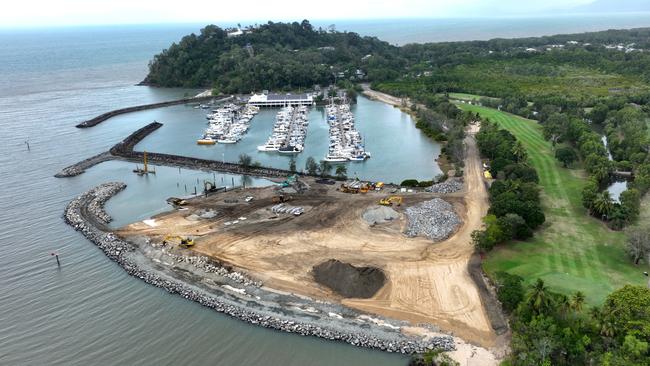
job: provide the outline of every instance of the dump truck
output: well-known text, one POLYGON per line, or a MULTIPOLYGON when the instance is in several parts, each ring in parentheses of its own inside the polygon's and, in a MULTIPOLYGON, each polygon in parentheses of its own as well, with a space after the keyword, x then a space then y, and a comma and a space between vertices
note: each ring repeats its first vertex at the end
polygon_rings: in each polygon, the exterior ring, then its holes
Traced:
POLYGON ((359 193, 359 188, 355 187, 353 187, 344 183, 342 183, 339 188, 338 190, 341 192, 346 193, 350 193, 354 194, 359 193))

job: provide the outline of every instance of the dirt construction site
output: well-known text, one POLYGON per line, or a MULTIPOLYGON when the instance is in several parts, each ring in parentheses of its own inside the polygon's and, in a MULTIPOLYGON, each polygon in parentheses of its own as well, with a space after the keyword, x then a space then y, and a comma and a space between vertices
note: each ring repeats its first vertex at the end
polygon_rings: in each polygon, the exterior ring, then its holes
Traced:
POLYGON ((265 288, 302 295, 318 300, 333 301, 365 312, 408 321, 414 325, 433 324, 441 330, 484 347, 494 347, 497 337, 493 329, 479 289, 467 270, 472 253, 471 232, 481 227, 481 220, 489 207, 482 169, 474 139, 468 136, 466 143, 468 151, 462 190, 452 193, 435 193, 422 191, 391 193, 388 187, 363 194, 344 193, 339 190, 340 183, 324 185, 313 178, 300 178, 301 189, 292 193, 281 192, 279 187, 238 189, 190 199, 177 209, 125 227, 115 232, 125 238, 145 235, 157 243, 163 241, 171 235, 194 240, 187 250, 206 255, 241 271, 262 283, 265 288), (434 242, 428 234, 416 235, 409 228, 410 211, 419 207, 447 207, 450 211, 444 223, 457 217, 442 234, 445 238, 434 242), (379 206, 379 200, 398 195, 402 200, 379 206), (432 202, 441 206, 422 206, 432 202))

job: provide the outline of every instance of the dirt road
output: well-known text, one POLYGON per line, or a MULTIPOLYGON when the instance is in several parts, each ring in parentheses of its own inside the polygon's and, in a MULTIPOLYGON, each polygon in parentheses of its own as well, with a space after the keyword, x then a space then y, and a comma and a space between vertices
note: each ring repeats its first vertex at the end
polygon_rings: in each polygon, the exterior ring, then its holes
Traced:
POLYGON ((389 283, 374 297, 366 300, 354 299, 343 300, 344 304, 359 309, 401 319, 408 319, 415 323, 433 323, 465 339, 491 347, 495 338, 475 284, 469 275, 467 268, 468 262, 473 252, 471 241, 471 232, 482 226, 482 218, 489 208, 487 192, 482 177, 482 169, 475 141, 472 133, 465 140, 467 147, 467 156, 465 164, 465 176, 466 190, 464 198, 466 209, 463 226, 449 240, 427 247, 421 259, 416 261, 396 261, 388 264, 386 268, 389 283))

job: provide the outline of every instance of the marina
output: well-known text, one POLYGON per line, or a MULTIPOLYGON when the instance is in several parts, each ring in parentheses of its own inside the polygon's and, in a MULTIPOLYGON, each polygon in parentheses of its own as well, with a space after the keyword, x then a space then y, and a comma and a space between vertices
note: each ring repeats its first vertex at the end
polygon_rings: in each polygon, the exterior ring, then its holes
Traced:
MULTIPOLYGON (((301 154, 282 154, 275 152, 258 151, 258 146, 265 145, 272 134, 279 108, 261 108, 250 125, 245 138, 237 144, 217 144, 210 146, 201 146, 196 144, 197 138, 205 131, 205 111, 183 106, 174 106, 165 109, 145 111, 116 117, 111 121, 111 125, 125 127, 123 133, 112 139, 107 148, 131 133, 138 127, 145 125, 154 119, 165 124, 161 128, 136 145, 135 150, 179 155, 230 162, 238 162, 240 154, 246 154, 263 166, 284 169, 289 167, 291 159, 295 159, 297 170, 304 170, 307 159, 311 157, 318 161, 326 157, 329 150, 329 127, 326 108, 317 106, 307 110, 307 117, 309 124, 301 154)), ((412 118, 400 110, 384 103, 359 96, 356 103, 349 106, 355 118, 355 128, 363 137, 363 142, 367 151, 372 152, 372 158, 349 165, 348 176, 378 181, 399 183, 406 177, 421 180, 430 180, 441 172, 434 159, 440 154, 441 145, 428 138, 417 129, 412 118), (405 159, 408 159, 408 164, 404 164, 405 159)))
POLYGON ((276 152, 284 154, 295 154, 304 151, 304 144, 307 133, 307 127, 309 123, 307 114, 308 110, 305 106, 294 107, 286 106, 278 112, 272 133, 265 144, 257 147, 257 150, 263 152, 276 152))
POLYGON ((327 108, 327 119, 329 126, 329 143, 328 152, 323 160, 329 162, 364 161, 370 157, 370 153, 366 152, 361 135, 355 128, 354 116, 350 110, 350 105, 346 103, 338 105, 332 103, 327 108))
POLYGON ((213 145, 217 143, 224 144, 235 144, 240 140, 249 129, 251 120, 258 113, 259 108, 255 106, 249 105, 242 106, 230 103, 213 110, 207 117, 209 125, 202 137, 196 141, 198 145, 213 145))

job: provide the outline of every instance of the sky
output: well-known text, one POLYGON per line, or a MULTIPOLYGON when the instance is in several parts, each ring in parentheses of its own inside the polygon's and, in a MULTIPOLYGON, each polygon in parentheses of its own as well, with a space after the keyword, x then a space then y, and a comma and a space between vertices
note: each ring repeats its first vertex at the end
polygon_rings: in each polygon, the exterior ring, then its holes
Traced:
POLYGON ((250 0, 238 1, 196 0, 180 3, 176 0, 9 0, 2 3, 0 14, 0 27, 21 27, 44 26, 123 24, 225 22, 232 23, 274 20, 366 19, 413 18, 446 18, 517 16, 533 16, 561 11, 568 11, 597 2, 610 2, 615 3, 622 0, 351 0, 329 0, 325 2, 315 2, 307 0, 250 0))

